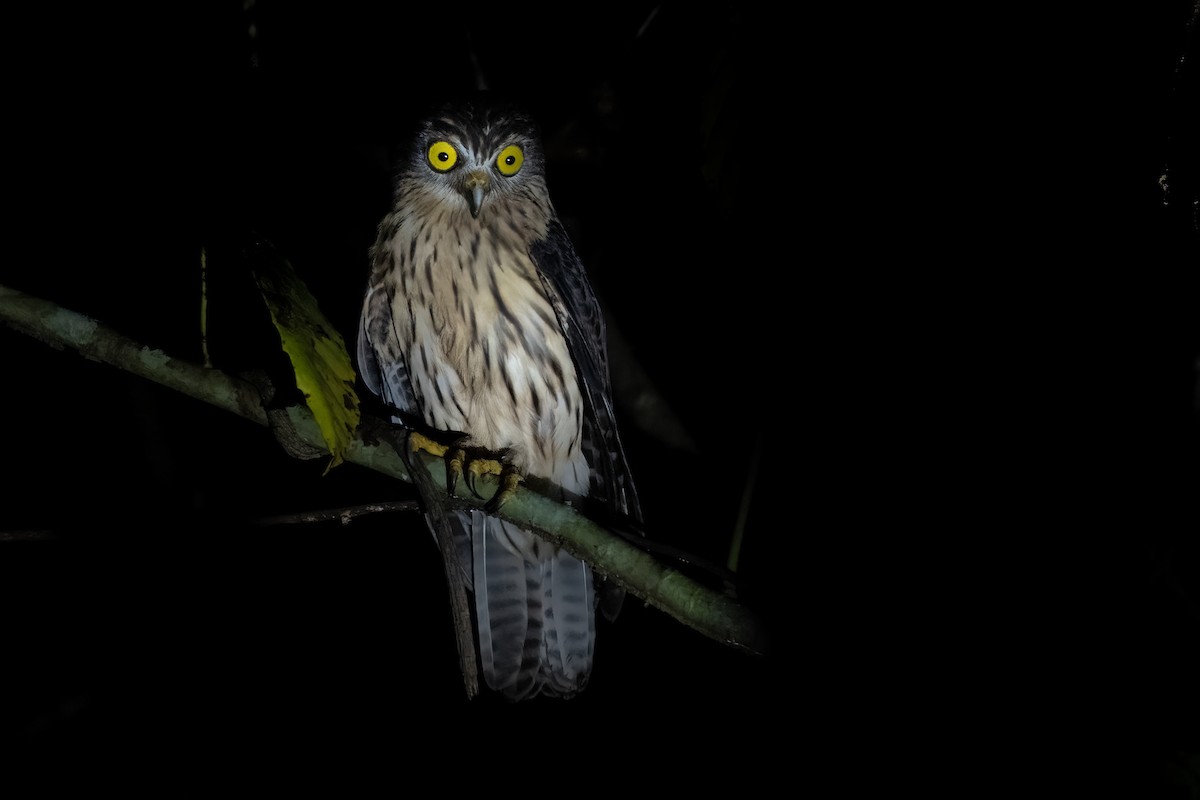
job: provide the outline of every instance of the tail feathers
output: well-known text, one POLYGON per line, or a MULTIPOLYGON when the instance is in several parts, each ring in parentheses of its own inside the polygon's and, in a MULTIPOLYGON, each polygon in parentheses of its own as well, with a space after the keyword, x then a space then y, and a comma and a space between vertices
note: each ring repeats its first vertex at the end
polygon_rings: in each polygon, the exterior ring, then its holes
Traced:
POLYGON ((584 688, 591 671, 595 633, 593 577, 590 567, 564 551, 560 551, 540 566, 544 598, 545 668, 542 673, 546 682, 543 691, 556 696, 568 696, 584 688))
MULTIPOLYGON (((456 535, 469 540, 470 563, 462 566, 472 577, 481 668, 487 685, 513 701, 534 697, 539 693, 566 698, 585 688, 591 670, 595 635, 595 596, 591 569, 580 560, 510 523, 475 511, 456 514, 456 535)), ((460 554, 467 552, 465 542, 458 542, 460 554)))

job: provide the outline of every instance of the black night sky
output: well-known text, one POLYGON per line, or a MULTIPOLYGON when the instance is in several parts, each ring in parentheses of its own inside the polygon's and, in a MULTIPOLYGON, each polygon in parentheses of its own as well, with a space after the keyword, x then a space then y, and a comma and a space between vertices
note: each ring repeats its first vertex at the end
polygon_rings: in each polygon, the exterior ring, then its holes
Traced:
POLYGON ((463 696, 438 550, 415 515, 391 514, 338 523, 260 527, 259 518, 415 496, 411 488, 360 467, 291 459, 263 427, 0 326, 7 464, 0 518, 4 743, 56 758, 136 752, 165 760, 352 753, 376 776, 441 763, 486 739, 497 756, 540 736, 539 759, 585 762, 590 773, 639 760, 666 783, 681 776, 794 774, 831 767, 845 786, 887 779, 896 761, 918 788, 948 776, 964 790, 995 777, 976 746, 1031 767, 1090 753, 1092 777, 1150 787, 1138 797, 1168 797, 1174 779, 1200 795, 1200 775, 1175 766, 1195 747, 1199 711, 1196 360, 1200 354, 1197 126, 1188 1, 1081 33, 1042 65, 1011 45, 985 55, 969 38, 935 37, 944 54, 878 16, 835 20, 807 9, 786 20, 765 4, 304 4, 261 1, 5 12, 22 47, 6 50, 9 244, 0 283, 64 305, 153 348, 199 362, 200 250, 207 255, 209 352, 225 372, 261 369, 286 382, 287 365, 242 253, 256 235, 283 253, 352 347, 376 224, 389 207, 391 157, 422 108, 479 81, 529 107, 544 128, 550 190, 619 337, 693 445, 682 448, 618 397, 618 417, 653 539, 723 564, 751 481, 737 591, 770 632, 771 654, 753 657, 711 641, 630 597, 616 623, 601 623, 592 683, 577 699, 519 704, 463 696))

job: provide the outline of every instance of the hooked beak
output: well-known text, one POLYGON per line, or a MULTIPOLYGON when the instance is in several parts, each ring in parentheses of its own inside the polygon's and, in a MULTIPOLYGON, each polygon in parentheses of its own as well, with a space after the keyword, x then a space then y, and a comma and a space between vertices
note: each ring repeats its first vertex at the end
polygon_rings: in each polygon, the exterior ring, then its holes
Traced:
POLYGON ((466 178, 463 192, 469 205, 473 218, 477 218, 478 214, 490 185, 490 179, 486 172, 480 171, 472 171, 466 178))

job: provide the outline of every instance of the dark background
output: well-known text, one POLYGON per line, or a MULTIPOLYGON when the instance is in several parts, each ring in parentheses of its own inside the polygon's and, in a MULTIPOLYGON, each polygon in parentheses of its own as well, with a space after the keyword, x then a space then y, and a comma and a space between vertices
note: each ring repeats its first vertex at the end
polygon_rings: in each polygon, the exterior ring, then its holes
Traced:
MULTIPOLYGON (((620 334, 694 444, 681 450, 620 409, 650 536, 723 565, 757 451, 775 432, 736 414, 743 397, 764 390, 790 405, 806 390, 757 368, 765 360, 802 370, 799 346, 764 336, 766 313, 745 273, 760 270, 766 247, 739 242, 756 211, 735 204, 747 130, 734 128, 756 80, 742 14, 730 6, 711 12, 647 4, 569 15, 550 6, 418 8, 405 4, 307 6, 265 2, 246 13, 238 3, 129 12, 70 9, 69 20, 31 16, 11 29, 42 41, 56 68, 22 91, 13 158, 22 259, 3 268, 3 282, 104 322, 141 343, 199 362, 200 248, 207 259, 209 351, 222 370, 264 369, 286 382, 287 366, 242 251, 254 235, 266 238, 288 259, 352 349, 375 227, 390 205, 390 159, 427 103, 472 87, 477 76, 531 108, 545 130, 552 194, 620 334)), ((0 530, 44 532, 48 540, 7 543, 2 558, 8 678, 0 707, 7 735, 50 753, 187 752, 200 748, 317 747, 438 756, 496 730, 501 752, 554 723, 580 753, 623 737, 698 738, 708 747, 743 749, 754 760, 756 716, 797 689, 775 679, 766 659, 721 646, 631 599, 615 624, 602 623, 592 685, 570 703, 534 701, 514 708, 488 695, 469 702, 463 694, 439 555, 421 520, 411 513, 327 524, 255 527, 264 516, 415 497, 412 489, 357 466, 295 461, 279 450, 270 432, 162 388, 4 329, 2 346, 10 367, 4 406, 13 432, 13 469, 0 530)), ((740 598, 766 618, 775 616, 762 591, 768 544, 760 505, 747 517, 740 598)), ((782 257, 771 270, 798 271, 797 257, 782 257)), ((797 536, 802 525, 792 517, 778 535, 797 536)), ((31 57, 12 69, 40 70, 31 57)))
POLYGON ((789 18, 759 4, 492 7, 257 3, 249 13, 239 3, 9 12, 7 51, 9 246, 0 281, 91 316, 148 345, 198 362, 199 255, 208 253, 210 351, 219 369, 287 372, 241 252, 251 232, 269 239, 290 261, 352 346, 370 245, 390 197, 389 158, 425 103, 485 80, 531 107, 546 132, 550 189, 613 322, 696 447, 667 444, 625 404, 617 409, 652 537, 721 563, 754 465, 739 594, 766 621, 775 647, 766 659, 731 651, 632 601, 600 634, 593 682, 579 699, 516 705, 463 697, 437 553, 422 526, 400 515, 327 525, 255 527, 263 516, 412 496, 408 488, 358 467, 291 460, 263 428, 5 329, 0 331, 8 460, 0 531, 51 531, 53 539, 5 544, 1 558, 7 682, 0 708, 10 740, 48 754, 216 752, 254 760, 271 748, 326 755, 342 748, 383 766, 455 754, 486 736, 490 752, 509 752, 545 730, 564 755, 646 764, 666 780, 719 773, 728 762, 746 775, 837 766, 835 780, 988 785, 1030 765, 1162 797, 1197 774, 1178 766, 1195 749, 1198 711, 1196 498, 1197 158, 1190 2, 1170 2, 1134 13, 975 20, 847 8, 843 16, 805 8, 789 18))

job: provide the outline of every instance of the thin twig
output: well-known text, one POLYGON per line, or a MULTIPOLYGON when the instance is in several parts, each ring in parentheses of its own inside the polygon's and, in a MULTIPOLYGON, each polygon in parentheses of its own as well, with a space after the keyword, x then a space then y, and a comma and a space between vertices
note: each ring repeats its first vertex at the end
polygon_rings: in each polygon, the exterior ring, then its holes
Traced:
POLYGON ((262 518, 255 521, 255 525, 262 526, 324 522, 336 520, 345 525, 350 523, 354 518, 374 513, 406 512, 419 511, 421 506, 414 501, 394 501, 390 502, 378 502, 337 508, 306 511, 262 518))
POLYGON ((200 341, 204 367, 211 368, 212 364, 208 348, 207 335, 207 272, 206 251, 202 246, 200 253, 201 292, 200 303, 200 341))
POLYGON ((44 541, 57 540, 59 537, 56 532, 48 530, 19 530, 17 531, 0 531, 0 542, 7 542, 44 541))
POLYGON ((410 473, 421 496, 428 522, 438 544, 446 577, 456 640, 460 657, 460 665, 468 698, 474 698, 479 691, 475 644, 470 607, 468 603, 458 555, 445 504, 446 492, 435 485, 422 458, 410 457, 412 453, 406 434, 400 448, 406 456, 410 473))

